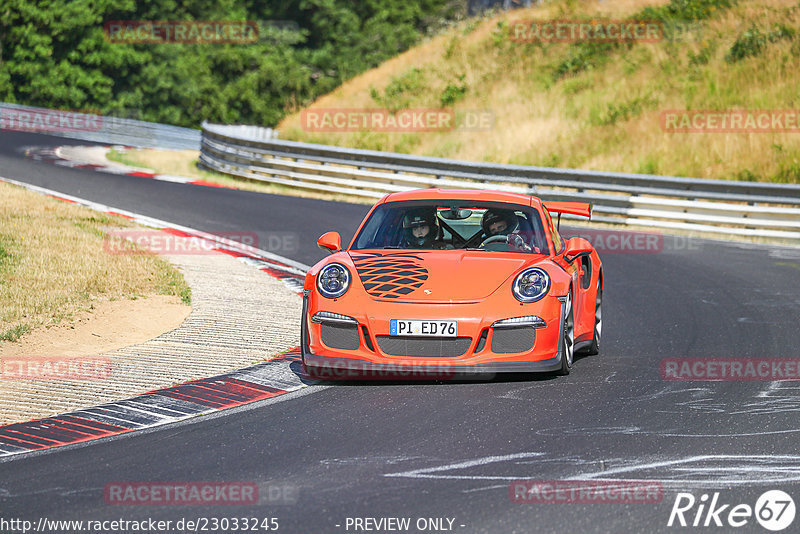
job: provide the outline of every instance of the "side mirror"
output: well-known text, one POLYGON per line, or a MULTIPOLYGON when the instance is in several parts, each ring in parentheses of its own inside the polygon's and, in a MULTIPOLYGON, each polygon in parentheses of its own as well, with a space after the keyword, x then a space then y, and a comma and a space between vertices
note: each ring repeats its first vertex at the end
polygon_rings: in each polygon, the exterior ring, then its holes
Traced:
POLYGON ((579 257, 591 254, 593 247, 589 241, 584 238, 578 237, 574 237, 566 241, 566 248, 564 254, 564 259, 570 263, 579 257))
POLYGON ((329 252, 329 253, 333 253, 337 252, 341 250, 341 238, 338 232, 332 232, 334 231, 323 234, 318 240, 317 243, 320 248, 329 252))

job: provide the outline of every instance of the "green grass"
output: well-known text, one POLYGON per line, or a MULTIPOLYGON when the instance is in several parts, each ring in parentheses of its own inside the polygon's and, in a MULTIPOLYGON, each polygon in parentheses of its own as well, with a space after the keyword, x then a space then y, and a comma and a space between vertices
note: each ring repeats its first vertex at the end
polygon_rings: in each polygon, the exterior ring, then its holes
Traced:
POLYGON ((6 275, 11 272, 16 262, 17 258, 11 250, 14 246, 14 240, 11 236, 5 235, 0 235, 0 272, 3 276, 0 279, 0 284, 5 283, 6 275))
POLYGON ((137 167, 141 166, 133 159, 128 156, 126 152, 122 152, 115 149, 111 149, 106 153, 106 157, 108 160, 124 164, 130 166, 137 167))
POLYGON ((4 332, 0 333, 0 341, 4 341, 15 342, 23 335, 30 331, 30 326, 23 324, 18 324, 18 325, 8 329, 4 332))

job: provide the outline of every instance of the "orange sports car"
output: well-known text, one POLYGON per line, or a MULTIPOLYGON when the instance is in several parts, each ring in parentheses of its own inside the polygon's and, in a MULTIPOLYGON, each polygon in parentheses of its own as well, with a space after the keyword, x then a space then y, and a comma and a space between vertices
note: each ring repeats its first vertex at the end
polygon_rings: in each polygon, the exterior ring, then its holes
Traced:
POLYGON ((332 254, 312 267, 305 278, 300 347, 306 372, 314 377, 343 378, 347 376, 425 377, 476 372, 480 373, 556 371, 568 375, 576 352, 598 353, 602 330, 602 263, 592 245, 583 238, 562 239, 551 214, 559 219, 562 213, 591 217, 591 204, 576 202, 551 202, 520 194, 492 191, 427 189, 388 194, 369 211, 348 247, 342 250, 339 233, 329 232, 319 238, 318 245, 332 254))

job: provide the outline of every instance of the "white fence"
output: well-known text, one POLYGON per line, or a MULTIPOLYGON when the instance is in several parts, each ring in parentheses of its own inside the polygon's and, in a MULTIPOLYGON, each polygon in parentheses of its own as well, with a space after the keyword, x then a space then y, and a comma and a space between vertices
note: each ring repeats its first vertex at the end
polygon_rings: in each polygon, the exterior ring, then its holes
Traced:
POLYGON ((432 187, 506 190, 534 195, 549 200, 580 200, 594 203, 594 221, 671 229, 765 237, 800 241, 800 185, 729 181, 482 163, 283 141, 261 135, 243 134, 242 128, 203 123, 200 163, 209 169, 247 179, 280 184, 302 189, 359 196, 377 199, 390 192, 432 187))

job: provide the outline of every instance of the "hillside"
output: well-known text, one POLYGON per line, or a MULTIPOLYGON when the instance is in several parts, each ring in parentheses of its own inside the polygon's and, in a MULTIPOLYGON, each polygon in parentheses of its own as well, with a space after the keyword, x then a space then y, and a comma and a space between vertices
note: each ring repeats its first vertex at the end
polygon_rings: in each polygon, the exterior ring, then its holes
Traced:
POLYGON ((800 126, 796 120, 800 103, 800 3, 772 0, 683 0, 638 2, 621 0, 588 3, 558 0, 543 5, 465 22, 348 81, 307 108, 284 119, 277 128, 285 139, 462 159, 561 167, 761 181, 800 183, 800 126), (357 108, 400 109, 451 108, 459 118, 476 111, 493 119, 486 128, 410 132, 384 131, 314 131, 307 118, 309 112, 357 108), (530 42, 534 39, 514 38, 520 21, 547 20, 604 21, 624 19, 657 21, 665 32, 656 42, 530 42), (716 110, 730 118, 746 110, 793 110, 777 121, 750 132, 726 132, 709 121, 712 131, 701 133, 671 132, 664 116, 672 110, 716 110))

